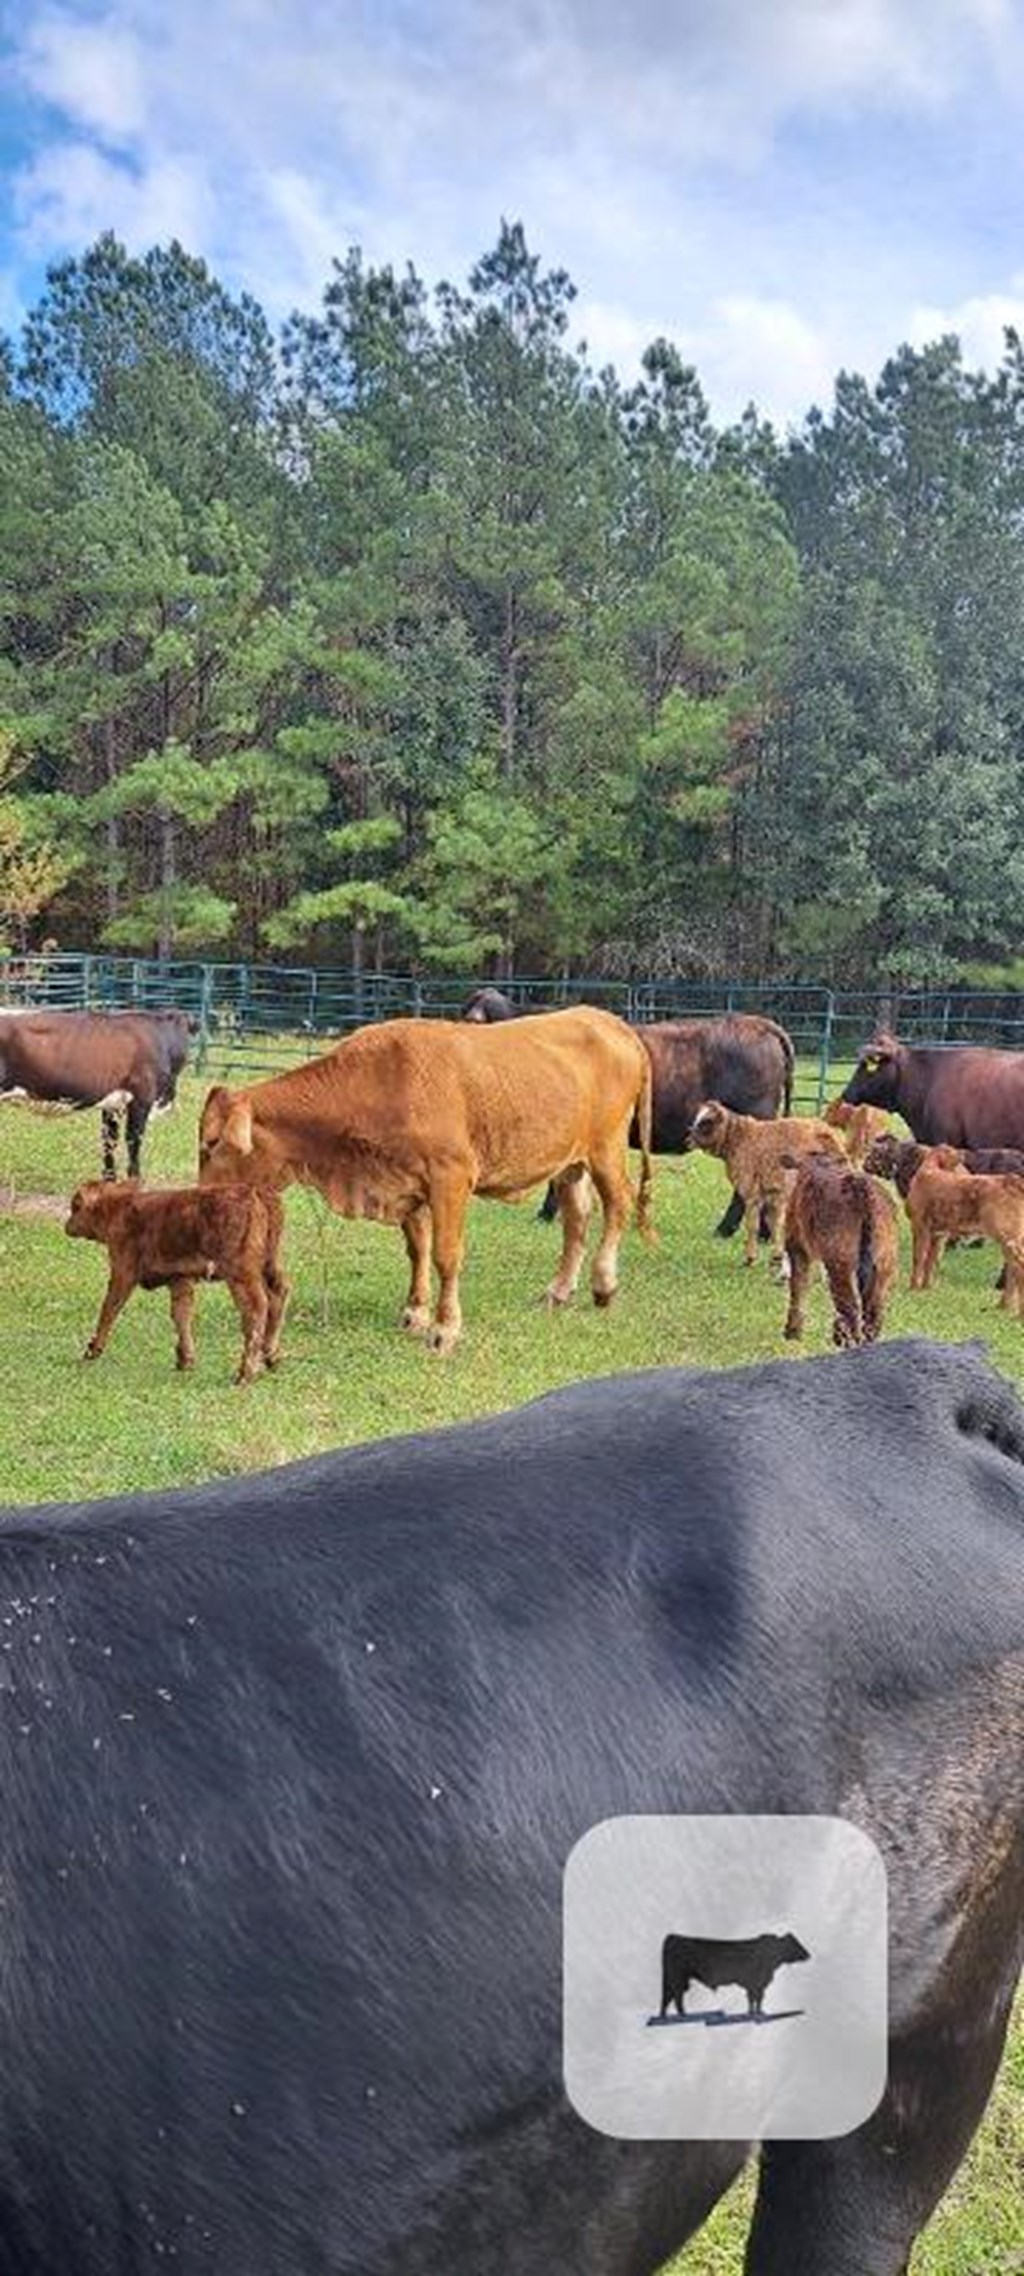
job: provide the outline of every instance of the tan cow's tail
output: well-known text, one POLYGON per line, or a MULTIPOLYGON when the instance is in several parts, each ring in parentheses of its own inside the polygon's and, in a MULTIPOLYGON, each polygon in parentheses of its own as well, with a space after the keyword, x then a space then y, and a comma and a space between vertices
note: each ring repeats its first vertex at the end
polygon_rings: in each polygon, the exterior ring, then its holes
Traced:
POLYGON ((636 1110, 638 1136, 641 1155, 641 1171, 637 1201, 637 1228, 648 1245, 655 1245, 658 1237, 651 1221, 651 1198, 653 1171, 651 1158, 653 1115, 653 1080, 652 1063, 646 1048, 641 1044, 644 1066, 641 1088, 636 1110))

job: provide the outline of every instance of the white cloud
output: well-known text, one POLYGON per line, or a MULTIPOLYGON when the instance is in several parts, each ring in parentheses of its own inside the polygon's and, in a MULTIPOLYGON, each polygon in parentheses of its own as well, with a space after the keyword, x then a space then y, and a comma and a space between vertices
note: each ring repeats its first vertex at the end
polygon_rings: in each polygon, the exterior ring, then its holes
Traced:
POLYGON ((52 143, 25 169, 15 184, 15 200, 29 248, 43 253, 84 246, 105 229, 112 229, 135 251, 177 236, 191 249, 202 248, 211 233, 212 198, 201 171, 189 159, 169 154, 137 168, 111 158, 88 142, 52 143))
POLYGON ((800 415, 813 404, 825 406, 830 402, 837 360, 828 336, 788 301, 734 292, 715 302, 700 352, 694 358, 706 375, 706 384, 718 402, 726 402, 735 414, 753 397, 761 412, 783 427, 798 408, 800 415))
POLYGON ((85 20, 54 7, 33 15, 26 14, 21 65, 23 77, 33 90, 60 111, 75 125, 116 141, 132 137, 143 127, 146 115, 143 55, 129 27, 112 17, 98 21, 85 20))
POLYGON ((846 237, 831 260, 825 221, 794 197, 766 211, 761 191, 795 126, 858 122, 866 134, 955 113, 969 87, 983 107, 994 84, 1013 86, 1020 24, 1011 0, 632 0, 541 0, 379 0, 375 9, 335 0, 24 0, 14 59, 22 88, 39 103, 39 146, 13 182, 22 246, 36 259, 76 249, 110 226, 134 248, 175 235, 209 259, 227 283, 253 289, 274 316, 317 299, 333 257, 358 240, 370 256, 457 278, 495 234, 499 215, 520 216, 543 259, 566 264, 582 290, 571 331, 631 375, 648 340, 665 332, 697 366, 716 412, 735 414, 751 395, 782 420, 828 394, 836 360, 862 365, 895 344, 906 308, 945 293, 968 309, 973 276, 897 265, 879 292, 879 249, 886 228, 842 207, 846 237))
POLYGON ((1024 273, 1012 277, 1005 291, 967 296, 960 304, 944 307, 921 305, 913 308, 906 334, 912 345, 920 346, 954 332, 960 339, 965 362, 971 368, 992 369, 998 366, 1003 356, 1005 330, 1012 327, 1024 336, 1024 273))

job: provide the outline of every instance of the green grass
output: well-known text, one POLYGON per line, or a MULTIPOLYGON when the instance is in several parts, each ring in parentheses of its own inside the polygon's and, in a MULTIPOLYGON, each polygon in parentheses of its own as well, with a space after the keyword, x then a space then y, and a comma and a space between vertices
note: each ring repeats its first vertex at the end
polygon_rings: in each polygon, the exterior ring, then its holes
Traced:
MULTIPOLYGON (((86 1368, 79 1355, 91 1330, 106 1275, 102 1251, 64 1238, 59 1216, 31 1210, 29 1196, 62 1197, 98 1166, 97 1117, 40 1117, 11 1107, 0 1111, 0 1267, 4 1288, 0 1362, 0 1452, 5 1499, 14 1502, 115 1493, 258 1468, 319 1449, 396 1431, 429 1427, 509 1406, 580 1376, 662 1364, 729 1365, 793 1352, 780 1341, 785 1298, 763 1267, 743 1269, 738 1242, 716 1241, 712 1229, 726 1196, 719 1169, 703 1157, 659 1165, 654 1204, 661 1245, 649 1253, 632 1234, 623 1245, 620 1295, 610 1313, 597 1313, 583 1294, 566 1314, 551 1318, 537 1304, 557 1247, 554 1229, 536 1224, 533 1208, 473 1205, 464 1286, 465 1340, 453 1359, 438 1362, 396 1331, 405 1285, 405 1254, 396 1231, 332 1219, 309 1193, 287 1196, 287 1267, 296 1284, 281 1371, 241 1393, 230 1384, 239 1344, 234 1312, 224 1289, 204 1291, 198 1306, 199 1364, 193 1377, 176 1376, 166 1296, 139 1292, 121 1318, 104 1361, 86 1368)), ((1019 2026, 986 2127, 913 2262, 914 2276, 1017 2276, 1024 2266, 1024 2031, 1019 2026)), ((1024 1329, 997 1310, 992 1251, 962 1250, 949 1254, 938 1289, 922 1297, 901 1291, 891 1309, 887 1332, 984 1339, 995 1363, 1018 1383, 1024 1373, 1024 1329)), ((680 2276, 736 2276, 749 2209, 750 2179, 742 2182, 675 2265, 680 2276)), ((145 1167, 154 1180, 191 1179, 200 1084, 188 1081, 176 1112, 152 1124, 145 1167)), ((806 1352, 829 1350, 829 1311, 823 1290, 814 1292, 806 1352)))

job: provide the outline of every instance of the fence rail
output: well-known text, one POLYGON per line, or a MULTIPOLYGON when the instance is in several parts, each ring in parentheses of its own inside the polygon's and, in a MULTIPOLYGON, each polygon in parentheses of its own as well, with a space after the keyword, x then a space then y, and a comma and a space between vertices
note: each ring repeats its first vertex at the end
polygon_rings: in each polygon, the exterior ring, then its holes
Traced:
MULTIPOLYGON (((475 982, 465 976, 429 976, 193 960, 165 961, 59 952, 0 960, 0 1007, 184 1009, 197 1020, 199 1068, 232 1076, 266 1071, 313 1054, 357 1026, 396 1016, 456 1017, 475 982)), ((674 1017, 702 1017, 729 1010, 764 1013, 780 1022, 792 1036, 799 1059, 795 1103, 812 1110, 823 1102, 838 1074, 882 1021, 910 1041, 940 1045, 974 1042, 1024 1050, 1024 993, 977 990, 836 990, 812 983, 563 977, 547 979, 518 976, 501 984, 518 1006, 546 1009, 580 1002, 601 1003, 634 1023, 674 1017)))

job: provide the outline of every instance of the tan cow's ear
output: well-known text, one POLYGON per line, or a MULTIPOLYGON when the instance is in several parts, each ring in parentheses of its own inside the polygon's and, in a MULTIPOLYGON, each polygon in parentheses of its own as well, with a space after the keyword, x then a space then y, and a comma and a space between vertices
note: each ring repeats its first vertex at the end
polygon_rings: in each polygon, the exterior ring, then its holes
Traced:
POLYGON ((247 1098, 238 1098, 232 1103, 222 1130, 222 1139, 239 1153, 250 1154, 253 1149, 252 1107, 247 1098))

